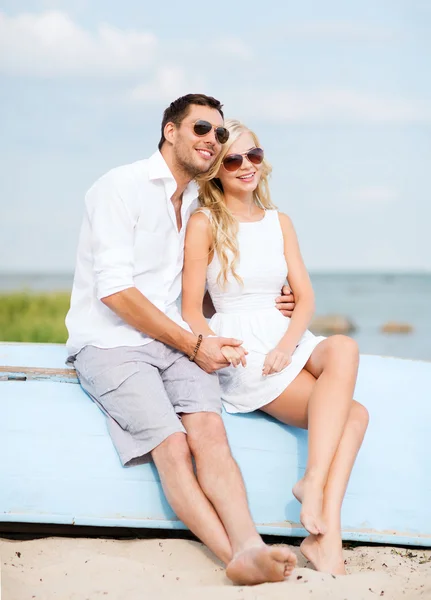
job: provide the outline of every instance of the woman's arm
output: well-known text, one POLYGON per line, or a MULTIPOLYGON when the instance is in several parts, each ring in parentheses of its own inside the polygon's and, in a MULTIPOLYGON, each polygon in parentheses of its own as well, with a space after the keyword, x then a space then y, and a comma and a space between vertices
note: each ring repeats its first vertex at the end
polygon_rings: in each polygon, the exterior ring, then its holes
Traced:
POLYGON ((274 350, 267 355, 263 371, 265 375, 277 372, 289 364, 291 356, 295 350, 298 343, 308 327, 315 311, 314 294, 310 279, 302 258, 296 233, 289 217, 283 213, 279 213, 280 222, 284 240, 284 252, 288 270, 289 282, 295 298, 295 306, 288 329, 274 350))
POLYGON ((205 293, 206 274, 208 265, 212 257, 211 247, 212 243, 212 232, 208 218, 203 213, 197 212, 190 217, 187 227, 185 241, 184 264, 182 278, 182 316, 194 333, 206 336, 214 334, 209 327, 203 313, 203 301, 205 293))
MULTIPOLYGON (((182 316, 195 334, 200 334, 204 336, 215 335, 209 326, 203 312, 203 306, 207 268, 212 259, 213 253, 211 249, 212 243, 212 232, 208 218, 202 213, 196 212, 189 220, 186 233, 184 261, 182 283, 182 316)), ((227 362, 236 367, 240 364, 246 367, 245 350, 242 346, 233 347, 225 345, 221 347, 221 351, 227 362)))

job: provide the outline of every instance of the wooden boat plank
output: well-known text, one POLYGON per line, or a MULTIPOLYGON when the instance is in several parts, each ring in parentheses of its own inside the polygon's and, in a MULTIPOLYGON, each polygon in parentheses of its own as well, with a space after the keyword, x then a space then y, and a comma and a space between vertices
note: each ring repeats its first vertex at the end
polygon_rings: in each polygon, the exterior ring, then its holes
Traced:
POLYGON ((54 381, 68 383, 79 383, 78 378, 74 369, 37 368, 17 366, 0 366, 0 380, 14 380, 18 381, 35 380, 54 381))

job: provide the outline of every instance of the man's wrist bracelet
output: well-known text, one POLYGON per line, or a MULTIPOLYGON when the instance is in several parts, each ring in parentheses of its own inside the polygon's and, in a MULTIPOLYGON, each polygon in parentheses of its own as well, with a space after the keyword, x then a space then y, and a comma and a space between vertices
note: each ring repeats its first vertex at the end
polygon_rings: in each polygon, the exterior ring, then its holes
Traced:
POLYGON ((201 334, 198 335, 198 340, 194 349, 192 353, 189 357, 190 362, 191 361, 194 361, 197 353, 201 344, 203 339, 203 335, 201 334))

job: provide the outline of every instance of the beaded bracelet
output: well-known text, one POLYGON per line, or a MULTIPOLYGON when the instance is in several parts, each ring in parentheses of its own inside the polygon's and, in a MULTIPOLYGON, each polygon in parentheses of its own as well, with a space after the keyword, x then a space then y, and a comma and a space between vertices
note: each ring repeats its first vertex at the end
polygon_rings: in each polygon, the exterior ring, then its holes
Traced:
POLYGON ((198 340, 192 354, 189 356, 189 360, 192 361, 194 361, 197 353, 201 344, 203 337, 202 333, 198 335, 198 340))

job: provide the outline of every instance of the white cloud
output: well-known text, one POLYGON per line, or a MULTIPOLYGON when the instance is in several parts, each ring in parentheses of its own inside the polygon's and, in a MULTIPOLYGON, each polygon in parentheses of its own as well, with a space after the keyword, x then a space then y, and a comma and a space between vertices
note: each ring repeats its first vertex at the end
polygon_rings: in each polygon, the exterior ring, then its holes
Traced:
MULTIPOLYGON (((212 69, 199 67, 200 45, 194 40, 185 38, 162 45, 152 32, 121 30, 107 24, 99 24, 95 30, 87 30, 75 22, 64 12, 57 10, 35 14, 25 13, 10 17, 0 12, 0 72, 16 75, 42 77, 60 77, 123 78, 128 82, 117 87, 116 99, 139 104, 162 102, 191 91, 204 91, 211 87, 212 69)), ((248 90, 244 89, 240 82, 234 87, 214 89, 215 96, 223 98, 230 114, 246 118, 252 117, 271 122, 294 123, 325 122, 419 122, 431 120, 431 109, 424 104, 396 97, 383 98, 375 94, 337 88, 307 90, 294 88, 288 89, 258 86, 248 90), (246 97, 252 97, 254 102, 243 102, 246 97)), ((287 30, 299 35, 317 36, 364 35, 368 30, 383 35, 390 30, 368 28, 363 24, 328 22, 288 25, 287 30)), ((221 62, 226 55, 234 56, 239 60, 253 60, 253 50, 239 36, 212 40, 205 55, 205 64, 221 62)))
POLYGON ((183 67, 173 66, 169 67, 163 66, 156 70, 155 74, 145 82, 137 86, 126 93, 126 101, 134 103, 151 103, 168 102, 182 95, 189 93, 201 93, 206 86, 205 78, 190 74, 183 67))
POLYGON ((367 23, 358 23, 346 21, 311 21, 307 22, 302 22, 292 23, 283 28, 283 35, 296 39, 320 39, 336 41, 363 42, 387 42, 395 39, 400 36, 400 32, 390 28, 373 26, 367 23))
POLYGON ((353 191, 349 194, 352 201, 361 205, 371 205, 388 206, 393 204, 399 200, 399 193, 394 189, 390 187, 382 185, 376 185, 374 186, 363 187, 353 191))
POLYGON ((228 106, 236 106, 241 109, 241 114, 248 110, 248 117, 259 118, 268 122, 298 123, 315 122, 399 122, 414 122, 429 121, 431 117, 431 112, 427 105, 412 101, 391 97, 386 98, 353 90, 343 89, 319 89, 312 91, 305 91, 297 89, 285 90, 276 90, 266 89, 264 93, 259 94, 256 90, 253 94, 254 102, 245 106, 240 97, 233 98, 228 106))
POLYGON ((100 24, 94 32, 87 31, 75 23, 66 13, 58 11, 50 11, 38 14, 21 14, 12 18, 0 13, 0 71, 14 75, 57 76, 66 75, 95 76, 122 76, 143 72, 154 60, 158 45, 156 36, 152 33, 132 31, 123 31, 107 24, 100 24))
MULTIPOLYGON (((247 45, 244 41, 239 38, 233 37, 225 38, 215 41, 212 47, 215 53, 221 56, 226 56, 233 57, 238 59, 247 60, 252 58, 253 54, 251 47, 247 45)), ((198 46, 195 51, 199 50, 198 46)))

